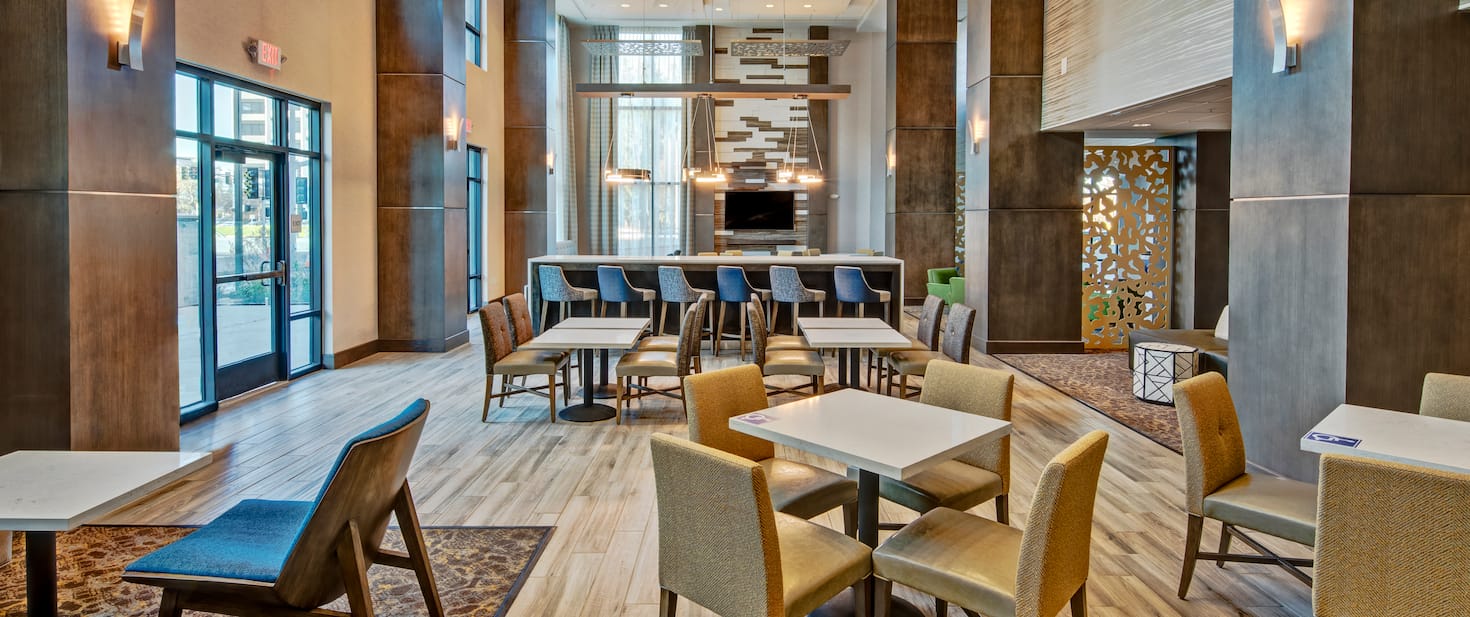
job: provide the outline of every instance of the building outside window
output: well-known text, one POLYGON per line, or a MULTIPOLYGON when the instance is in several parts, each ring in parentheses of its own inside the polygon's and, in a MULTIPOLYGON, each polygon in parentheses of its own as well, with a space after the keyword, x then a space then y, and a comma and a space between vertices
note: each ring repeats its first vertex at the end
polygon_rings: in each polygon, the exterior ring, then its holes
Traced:
MULTIPOLYGON (((684 100, 680 98, 627 97, 616 99, 616 161, 618 167, 652 170, 652 181, 621 185, 614 188, 617 210, 617 253, 623 255, 667 255, 684 248, 685 217, 683 179, 685 147, 684 100)), ((625 83, 685 83, 684 58, 676 56, 620 56, 617 61, 617 81, 625 83)), ((683 36, 681 28, 620 28, 618 38, 626 40, 679 40, 683 36)))
POLYGON ((466 32, 465 36, 466 50, 466 59, 478 67, 484 68, 483 61, 483 47, 482 38, 484 13, 483 8, 483 0, 466 0, 466 32))
POLYGON ((468 310, 473 313, 483 304, 484 230, 484 148, 469 145, 467 157, 467 236, 468 310))

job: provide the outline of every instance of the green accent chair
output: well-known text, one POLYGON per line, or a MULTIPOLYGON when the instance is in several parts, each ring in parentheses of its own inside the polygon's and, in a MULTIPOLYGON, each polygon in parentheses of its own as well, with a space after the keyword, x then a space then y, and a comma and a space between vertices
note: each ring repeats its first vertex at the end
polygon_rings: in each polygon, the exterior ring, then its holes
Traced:
POLYGON ((946 305, 950 305, 963 302, 964 298, 965 279, 959 273, 957 268, 939 268, 927 270, 928 279, 927 288, 928 294, 937 296, 943 299, 946 305))

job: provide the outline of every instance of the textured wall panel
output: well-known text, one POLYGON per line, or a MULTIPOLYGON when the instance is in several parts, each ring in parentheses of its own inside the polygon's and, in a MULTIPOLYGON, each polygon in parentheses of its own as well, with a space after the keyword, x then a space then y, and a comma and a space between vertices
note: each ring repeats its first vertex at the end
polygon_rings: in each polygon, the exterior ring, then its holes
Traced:
POLYGON ((1042 128, 1056 127, 1232 77, 1233 5, 1231 0, 1050 0, 1046 6, 1043 73, 1042 128))

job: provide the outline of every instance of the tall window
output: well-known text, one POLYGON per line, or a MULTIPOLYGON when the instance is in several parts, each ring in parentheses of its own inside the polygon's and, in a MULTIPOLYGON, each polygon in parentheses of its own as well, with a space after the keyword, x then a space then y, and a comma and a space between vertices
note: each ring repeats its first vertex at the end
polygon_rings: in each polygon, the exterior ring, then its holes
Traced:
POLYGON ((483 183, 484 149, 474 146, 469 146, 467 160, 467 235, 468 308, 471 313, 479 308, 483 302, 483 262, 484 188, 483 183))
MULTIPOLYGON (((616 99, 616 151, 614 157, 618 167, 652 170, 652 182, 621 185, 614 188, 617 207, 617 248, 620 255, 667 255, 684 247, 685 216, 683 180, 685 146, 684 99, 628 97, 616 99)), ((619 56, 616 80, 625 83, 685 83, 684 58, 676 56, 619 56)), ((678 40, 683 37, 681 28, 621 28, 618 37, 625 40, 678 40)))
POLYGON ((483 28, 483 0, 466 0, 466 30, 465 39, 467 60, 477 66, 483 68, 482 32, 483 28))

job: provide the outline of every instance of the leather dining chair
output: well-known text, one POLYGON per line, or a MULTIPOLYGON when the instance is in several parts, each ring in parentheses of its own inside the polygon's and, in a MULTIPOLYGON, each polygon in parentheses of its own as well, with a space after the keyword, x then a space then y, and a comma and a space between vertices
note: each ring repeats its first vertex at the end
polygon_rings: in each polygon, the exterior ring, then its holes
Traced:
MULTIPOLYGON (((938 351, 945 303, 939 296, 928 295, 921 308, 914 337, 908 337, 911 346, 906 350, 921 351, 938 351)), ((886 383, 887 358, 889 354, 904 349, 885 349, 869 356, 868 378, 869 383, 886 383), (875 367, 878 372, 878 381, 874 382, 870 373, 875 367)))
POLYGON ((498 399, 502 408, 505 398, 518 393, 526 393, 548 397, 551 422, 557 422, 556 388, 558 371, 562 374, 563 401, 570 400, 570 379, 569 352, 557 350, 516 350, 508 312, 498 300, 481 307, 478 311, 484 343, 486 381, 482 409, 482 422, 487 421, 491 400, 498 399), (515 383, 514 379, 533 375, 546 376, 547 384, 540 386, 527 386, 515 383), (500 376, 499 393, 495 387, 495 376, 500 376))
POLYGON ((245 500, 197 531, 130 564, 121 576, 124 581, 163 588, 159 617, 180 617, 185 609, 240 615, 348 615, 318 608, 346 594, 353 615, 373 615, 367 569, 374 564, 414 571, 431 617, 442 617, 444 613, 406 476, 427 417, 429 402, 419 399, 395 417, 354 437, 344 446, 314 501, 245 500), (402 529, 406 553, 381 547, 391 514, 402 529))
POLYGON ((1401 615, 1463 616, 1470 608, 1470 543, 1465 542, 1465 530, 1470 528, 1470 475, 1348 456, 1326 454, 1321 457, 1315 581, 1312 591, 1315 617, 1347 617, 1401 615))
MULTIPOLYGON (((851 587, 859 598, 866 597, 871 573, 871 551, 867 546, 837 531, 773 509, 765 468, 754 461, 666 434, 656 432, 650 438, 656 489, 658 524, 658 575, 660 590, 660 617, 674 617, 679 596, 695 602, 714 614, 730 617, 795 617, 807 615, 843 590, 851 587)), ((858 602, 859 615, 866 615, 865 603, 858 602)))
POLYGON ((1419 413, 1422 415, 1470 422, 1470 376, 1466 376, 1437 373, 1429 373, 1425 376, 1419 413))
POLYGON ((537 334, 533 326, 533 320, 526 296, 519 293, 510 294, 501 299, 509 318, 511 332, 513 336, 513 347, 517 348, 533 339, 537 334))
POLYGON ((838 507, 842 508, 844 533, 855 538, 857 518, 857 483, 839 474, 813 466, 777 457, 773 442, 731 430, 728 422, 733 417, 770 408, 761 369, 754 365, 742 365, 685 377, 684 394, 688 413, 689 435, 692 441, 758 462, 765 473, 773 507, 778 511, 805 519, 810 519, 838 507))
POLYGON ((616 364, 615 371, 619 383, 617 402, 617 423, 621 424, 625 402, 651 395, 659 395, 683 401, 682 379, 691 373, 695 358, 700 354, 700 325, 707 308, 707 301, 696 300, 683 314, 681 322, 678 348, 674 351, 637 351, 623 355, 616 364), (679 380, 678 385, 664 389, 647 386, 646 380, 652 377, 672 377, 679 380))
POLYGON ((949 360, 965 364, 970 362, 971 339, 977 312, 965 304, 954 304, 945 323, 939 351, 925 350, 908 350, 894 351, 888 355, 885 385, 887 392, 891 395, 896 375, 900 399, 909 397, 908 377, 924 377, 930 360, 949 360))
MULTIPOLYGON (((805 376, 811 379, 812 396, 820 394, 824 391, 826 364, 817 350, 789 348, 781 349, 771 349, 765 320, 760 308, 758 297, 753 293, 746 310, 751 332, 754 361, 765 376, 805 376)), ((794 392, 795 388, 780 388, 767 386, 774 393, 794 392)))
POLYGON ((1183 443, 1187 476, 1186 499, 1188 522, 1184 557, 1178 596, 1186 598, 1197 560, 1215 561, 1221 568, 1226 561, 1278 565, 1309 586, 1313 580, 1299 568, 1312 566, 1312 559, 1281 557, 1245 534, 1241 527, 1310 546, 1316 542, 1317 487, 1308 483, 1245 471, 1247 459, 1237 414, 1225 378, 1211 371, 1174 385, 1176 409, 1183 443), (1218 554, 1198 552, 1205 518, 1221 521, 1222 529, 1218 554), (1232 537, 1239 539, 1260 554, 1228 554, 1232 537))
MULTIPOLYGON (((922 514, 941 507, 964 512, 993 499, 998 523, 1009 523, 1010 439, 1008 435, 995 442, 982 446, 922 472, 906 481, 880 476, 880 497, 922 514)), ((1014 375, 1008 372, 936 359, 930 363, 920 399, 920 403, 1011 422, 1014 375)), ((897 529, 902 525, 882 525, 886 528, 897 529)))
POLYGON ((1109 435, 1101 430, 1088 433, 1058 454, 1043 468, 1024 531, 949 508, 938 508, 924 514, 885 541, 873 552, 877 617, 887 617, 893 583, 899 583, 936 598, 936 615, 946 615, 949 602, 988 617, 1053 617, 1070 603, 1072 617, 1085 617, 1094 502, 1109 435))

